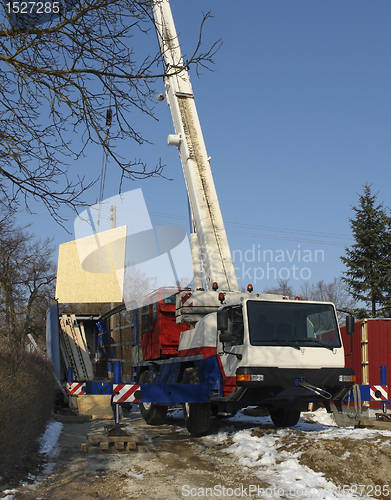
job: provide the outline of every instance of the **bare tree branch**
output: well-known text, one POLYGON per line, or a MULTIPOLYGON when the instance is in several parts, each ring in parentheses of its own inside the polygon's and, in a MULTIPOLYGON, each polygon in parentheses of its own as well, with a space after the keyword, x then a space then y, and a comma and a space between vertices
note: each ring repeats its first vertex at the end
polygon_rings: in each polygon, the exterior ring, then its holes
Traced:
MULTIPOLYGON (((0 5, 5 21, 0 23, 0 190, 10 204, 23 199, 27 207, 30 199, 41 199, 48 210, 57 220, 62 220, 57 215, 59 207, 64 205, 73 208, 81 204, 83 195, 96 179, 89 179, 87 174, 78 176, 72 173, 72 163, 83 156, 89 144, 102 146, 107 155, 121 170, 121 178, 138 179, 162 175, 163 167, 159 161, 156 167, 150 168, 143 162, 121 157, 114 146, 120 140, 130 140, 142 144, 149 141, 136 127, 134 115, 135 109, 155 120, 153 100, 155 95, 154 84, 165 72, 160 63, 161 55, 144 49, 144 41, 155 35, 149 0, 84 0, 71 2, 74 7, 38 27, 29 21, 28 17, 15 19, 7 12, 6 3, 0 5), (107 108, 113 109, 115 127, 109 129, 104 125, 107 108)), ((206 20, 212 16, 207 12, 201 22, 200 33, 194 52, 188 57, 184 57, 187 66, 210 68, 220 41, 202 53, 202 31, 206 20)), ((175 73, 184 69, 177 67, 165 69, 175 73)))

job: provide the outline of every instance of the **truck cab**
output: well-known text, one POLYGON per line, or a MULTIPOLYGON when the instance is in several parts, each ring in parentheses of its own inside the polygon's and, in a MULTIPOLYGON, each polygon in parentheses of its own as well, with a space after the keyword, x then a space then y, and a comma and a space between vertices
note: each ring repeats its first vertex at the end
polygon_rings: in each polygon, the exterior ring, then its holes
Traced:
POLYGON ((334 303, 273 299, 268 300, 253 294, 242 294, 239 300, 230 302, 227 293, 227 300, 217 312, 208 315, 196 324, 194 329, 182 333, 179 348, 179 356, 203 354, 204 359, 215 356, 221 375, 222 386, 219 397, 213 399, 218 413, 231 415, 239 408, 252 405, 264 407, 273 418, 276 414, 280 426, 299 417, 300 411, 306 410, 310 402, 340 402, 354 384, 354 370, 345 367, 345 358, 334 303), (281 415, 288 415, 289 419, 282 420, 281 415))

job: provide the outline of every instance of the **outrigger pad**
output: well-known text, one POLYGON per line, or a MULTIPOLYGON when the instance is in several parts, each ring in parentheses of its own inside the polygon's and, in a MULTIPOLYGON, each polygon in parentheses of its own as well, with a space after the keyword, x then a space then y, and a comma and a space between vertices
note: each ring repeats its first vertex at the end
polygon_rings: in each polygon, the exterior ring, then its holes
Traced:
POLYGON ((352 414, 352 415, 335 410, 334 412, 333 410, 333 416, 336 423, 339 427, 354 427, 359 423, 359 419, 355 417, 356 416, 352 414))

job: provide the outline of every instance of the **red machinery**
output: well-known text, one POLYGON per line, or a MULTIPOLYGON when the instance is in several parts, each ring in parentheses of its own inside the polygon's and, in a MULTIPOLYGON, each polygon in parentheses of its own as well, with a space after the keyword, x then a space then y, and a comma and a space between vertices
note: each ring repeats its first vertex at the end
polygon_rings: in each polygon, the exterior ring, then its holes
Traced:
POLYGON ((356 376, 356 383, 360 386, 362 397, 362 401, 368 401, 370 408, 378 408, 388 401, 388 391, 387 387, 391 386, 391 319, 362 319, 355 322, 355 334, 350 337, 346 334, 346 326, 341 327, 341 334, 345 349, 345 354, 346 366, 354 369, 356 376))
POLYGON ((172 288, 160 288, 147 296, 141 311, 141 323, 142 345, 143 359, 146 360, 160 359, 168 357, 177 356, 180 333, 185 330, 189 330, 189 325, 177 324, 175 316, 176 304, 176 295, 178 292, 185 291, 172 288))

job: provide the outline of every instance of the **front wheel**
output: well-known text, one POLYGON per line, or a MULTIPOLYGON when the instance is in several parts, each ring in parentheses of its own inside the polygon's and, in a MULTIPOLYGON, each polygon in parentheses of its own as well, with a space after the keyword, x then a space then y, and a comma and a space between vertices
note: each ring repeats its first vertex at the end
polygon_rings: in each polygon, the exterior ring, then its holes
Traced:
MULTIPOLYGON (((184 419, 188 430, 191 434, 200 435, 207 433, 210 427, 210 419, 211 407, 210 403, 184 403, 183 406, 184 419)), ((184 373, 183 380, 183 384, 199 384, 199 378, 195 368, 187 368, 184 373)))
POLYGON ((290 427, 294 426, 298 423, 300 416, 300 411, 287 409, 283 408, 279 408, 277 409, 269 411, 271 419, 276 427, 290 427))
MULTIPOLYGON (((140 411, 145 422, 150 425, 159 425, 163 424, 167 414, 168 408, 167 406, 158 405, 153 403, 139 403, 140 411)), ((139 385, 146 384, 152 384, 152 377, 149 371, 144 371, 141 375, 139 381, 139 385)))

